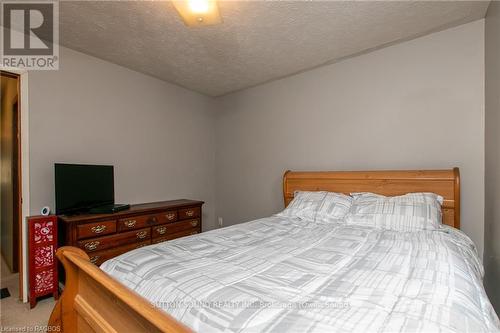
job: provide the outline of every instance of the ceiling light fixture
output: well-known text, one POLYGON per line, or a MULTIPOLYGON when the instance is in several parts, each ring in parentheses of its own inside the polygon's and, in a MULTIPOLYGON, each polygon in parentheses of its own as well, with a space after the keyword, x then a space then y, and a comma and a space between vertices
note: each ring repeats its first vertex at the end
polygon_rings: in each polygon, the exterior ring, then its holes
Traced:
POLYGON ((191 11, 196 14, 203 14, 209 11, 209 1, 207 0, 188 0, 188 5, 191 11))
POLYGON ((201 26, 218 24, 222 22, 219 12, 217 4, 215 0, 174 0, 173 4, 187 26, 201 26))

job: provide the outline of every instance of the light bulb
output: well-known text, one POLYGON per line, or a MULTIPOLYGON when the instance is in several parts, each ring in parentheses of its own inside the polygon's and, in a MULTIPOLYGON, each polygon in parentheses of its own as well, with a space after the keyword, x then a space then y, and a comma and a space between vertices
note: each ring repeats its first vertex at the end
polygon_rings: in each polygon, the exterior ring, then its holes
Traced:
POLYGON ((188 4, 191 11, 195 13, 204 13, 208 12, 209 8, 209 0, 188 0, 188 4))
POLYGON ((222 22, 219 12, 216 0, 174 0, 172 2, 175 8, 178 12, 187 26, 197 26, 195 27, 204 26, 218 24, 222 22))

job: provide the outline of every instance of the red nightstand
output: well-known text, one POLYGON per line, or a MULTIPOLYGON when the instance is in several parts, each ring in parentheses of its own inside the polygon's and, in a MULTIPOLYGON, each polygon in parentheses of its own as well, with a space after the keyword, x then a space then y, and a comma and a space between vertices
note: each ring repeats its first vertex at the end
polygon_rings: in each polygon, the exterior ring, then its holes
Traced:
POLYGON ((29 247, 29 295, 30 307, 33 308, 37 302, 37 297, 53 294, 54 298, 58 299, 58 285, 57 262, 55 255, 57 247, 57 216, 54 215, 50 216, 36 216, 28 218, 28 227, 29 233, 28 237, 29 247))

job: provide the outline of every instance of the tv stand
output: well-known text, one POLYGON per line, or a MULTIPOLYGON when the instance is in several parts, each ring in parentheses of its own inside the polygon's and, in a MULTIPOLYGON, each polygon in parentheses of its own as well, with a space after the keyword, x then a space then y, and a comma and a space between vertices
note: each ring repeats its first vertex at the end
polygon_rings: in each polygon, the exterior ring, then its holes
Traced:
POLYGON ((85 214, 69 216, 63 215, 58 215, 59 231, 59 246, 69 245, 81 248, 88 254, 92 263, 99 265, 105 261, 121 254, 140 247, 199 233, 202 231, 202 206, 204 202, 184 199, 131 205, 128 209, 110 214, 85 214))

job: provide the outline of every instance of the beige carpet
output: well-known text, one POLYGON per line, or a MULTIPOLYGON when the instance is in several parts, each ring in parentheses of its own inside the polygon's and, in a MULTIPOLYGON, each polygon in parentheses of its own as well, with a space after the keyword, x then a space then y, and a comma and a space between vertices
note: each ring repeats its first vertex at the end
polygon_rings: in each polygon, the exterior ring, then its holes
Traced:
POLYGON ((1 278, 1 288, 8 288, 11 296, 0 300, 0 331, 25 331, 33 332, 42 331, 47 324, 51 312, 55 304, 54 298, 41 299, 37 304, 36 307, 30 310, 29 303, 22 303, 18 297, 19 292, 18 279, 18 274, 12 274, 2 259, 0 272, 1 278), (18 330, 14 328, 19 328, 18 330))

